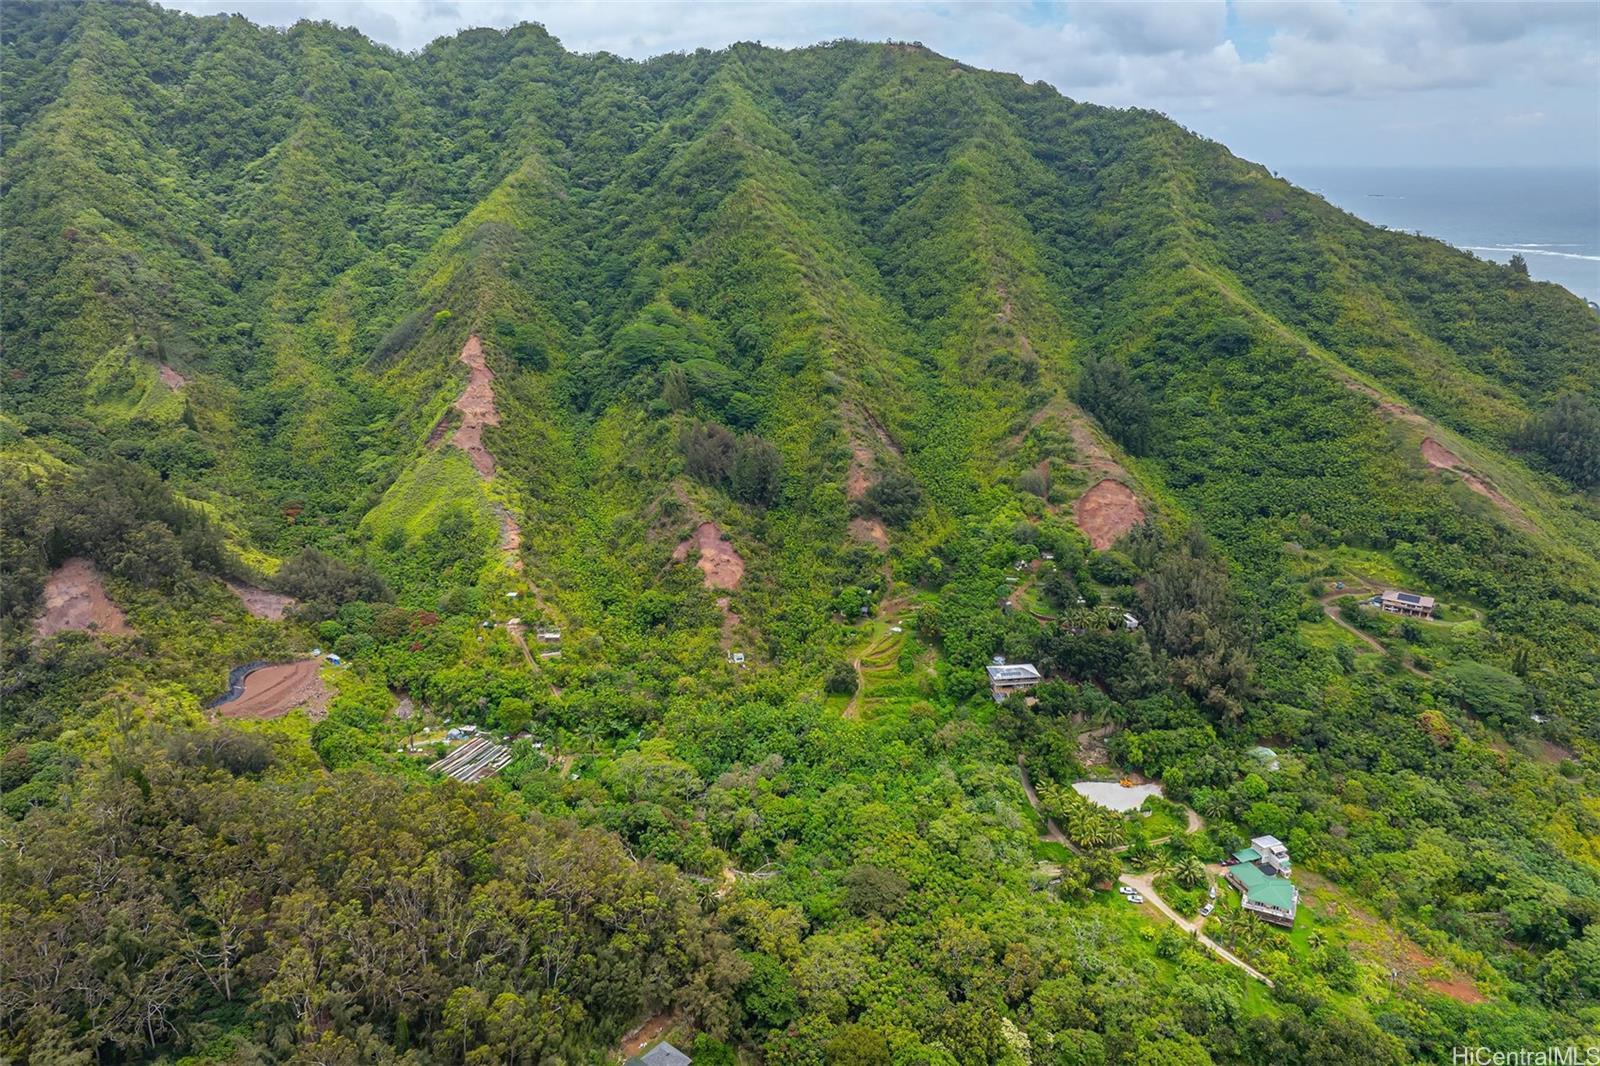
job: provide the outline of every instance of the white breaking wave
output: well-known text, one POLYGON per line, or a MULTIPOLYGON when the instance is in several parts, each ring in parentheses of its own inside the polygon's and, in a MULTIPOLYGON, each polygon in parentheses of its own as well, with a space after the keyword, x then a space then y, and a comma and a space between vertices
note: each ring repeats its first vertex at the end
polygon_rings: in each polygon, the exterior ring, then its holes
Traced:
POLYGON ((1587 261, 1600 262, 1600 256, 1576 253, 1553 251, 1540 246, 1465 246, 1468 250, 1539 255, 1587 261))

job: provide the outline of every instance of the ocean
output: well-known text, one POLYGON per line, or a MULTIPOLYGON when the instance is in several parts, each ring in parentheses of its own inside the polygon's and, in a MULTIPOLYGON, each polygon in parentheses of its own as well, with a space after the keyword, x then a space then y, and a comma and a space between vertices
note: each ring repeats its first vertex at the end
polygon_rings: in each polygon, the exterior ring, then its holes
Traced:
POLYGON ((1522 254, 1534 279, 1558 283, 1587 300, 1600 303, 1600 168, 1436 167, 1307 167, 1282 168, 1280 176, 1324 196, 1328 201, 1371 223, 1439 238, 1487 259, 1505 263, 1515 253, 1522 254))

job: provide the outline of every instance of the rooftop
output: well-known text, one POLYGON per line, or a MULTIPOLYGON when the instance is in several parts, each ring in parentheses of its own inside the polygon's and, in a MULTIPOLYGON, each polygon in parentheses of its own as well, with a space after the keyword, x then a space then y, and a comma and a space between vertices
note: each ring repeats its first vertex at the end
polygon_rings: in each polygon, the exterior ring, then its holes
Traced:
POLYGON ((650 1050, 628 1060, 627 1066, 690 1066, 693 1059, 668 1042, 663 1041, 650 1050))
POLYGON ((987 669, 991 683, 1000 682, 1032 680, 1036 681, 1041 679, 1041 675, 1034 665, 1025 663, 1018 664, 990 665, 987 669))
POLYGON ((1286 912, 1293 912, 1297 903, 1297 892, 1292 882, 1286 878, 1267 877, 1258 885, 1248 885, 1245 894, 1245 902, 1271 907, 1286 912))
POLYGON ((1433 597, 1393 589, 1382 592, 1382 600, 1397 602, 1417 607, 1433 608, 1435 601, 1433 597))

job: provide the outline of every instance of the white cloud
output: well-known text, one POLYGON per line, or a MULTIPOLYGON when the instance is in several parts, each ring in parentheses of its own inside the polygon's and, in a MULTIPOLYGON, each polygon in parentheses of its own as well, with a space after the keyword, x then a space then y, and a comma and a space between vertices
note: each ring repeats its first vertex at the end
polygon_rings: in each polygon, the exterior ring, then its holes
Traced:
POLYGON ((165 0, 171 6, 197 14, 234 9, 255 20, 284 26, 299 18, 319 18, 353 26, 387 44, 410 51, 467 26, 507 27, 521 21, 540 22, 574 52, 607 51, 633 58, 752 40, 787 48, 835 38, 916 40, 963 62, 1045 80, 1076 99, 1165 110, 1193 128, 1226 130, 1229 137, 1297 153, 1330 150, 1322 132, 1336 122, 1349 123, 1350 151, 1367 152, 1397 123, 1434 131, 1435 144, 1422 135, 1393 132, 1394 150, 1428 158, 1454 151, 1444 132, 1485 114, 1542 115, 1542 121, 1494 124, 1519 137, 1516 154, 1594 162, 1600 115, 1600 5, 1585 3, 1286 2, 1282 0, 1197 0, 1191 3, 1070 3, 1051 7, 921 0, 887 3, 635 2, 518 2, 514 0, 165 0))

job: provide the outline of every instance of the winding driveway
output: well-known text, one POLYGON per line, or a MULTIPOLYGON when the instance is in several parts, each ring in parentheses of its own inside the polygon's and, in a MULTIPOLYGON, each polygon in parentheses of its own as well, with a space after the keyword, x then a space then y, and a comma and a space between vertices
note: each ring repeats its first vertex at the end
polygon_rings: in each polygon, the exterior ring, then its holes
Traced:
MULTIPOLYGON (((1119 882, 1134 888, 1168 918, 1221 959, 1272 988, 1272 980, 1204 934, 1196 923, 1183 918, 1163 900, 1153 888, 1154 874, 1124 874, 1117 878, 1119 882)), ((1022 786, 1030 803, 1038 813, 1044 814, 1027 770, 1024 755, 1018 753, 1017 764, 1022 786)), ((1046 817, 1046 837, 1081 855, 1082 851, 1067 838, 1054 820, 1046 817)), ((1189 810, 1189 826, 1192 832, 1205 824, 1198 814, 1189 810)))
POLYGON ((1220 958, 1240 969, 1269 987, 1273 987, 1273 982, 1266 976, 1201 932, 1199 923, 1183 918, 1165 902, 1153 888, 1154 873, 1139 874, 1122 874, 1118 881, 1134 888, 1167 917, 1220 958))
POLYGON ((1343 620, 1338 614, 1337 599, 1356 594, 1349 589, 1325 595, 1320 601, 1323 612, 1334 624, 1355 635, 1375 651, 1381 654, 1388 654, 1387 649, 1374 637, 1343 620))

